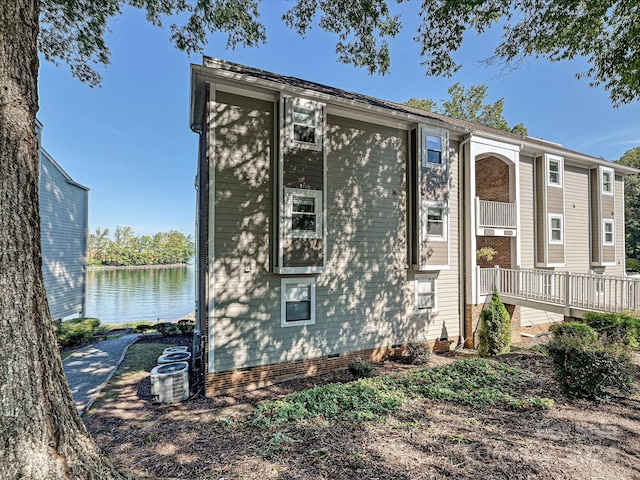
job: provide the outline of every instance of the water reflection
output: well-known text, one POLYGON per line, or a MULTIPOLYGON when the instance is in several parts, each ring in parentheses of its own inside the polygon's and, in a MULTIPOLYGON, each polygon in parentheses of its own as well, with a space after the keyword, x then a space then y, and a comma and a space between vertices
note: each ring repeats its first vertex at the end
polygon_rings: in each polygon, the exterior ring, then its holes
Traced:
POLYGON ((97 270, 88 272, 87 316, 100 318, 103 323, 120 323, 145 320, 173 320, 181 318, 194 310, 194 265, 188 265, 183 267, 118 270, 97 270))

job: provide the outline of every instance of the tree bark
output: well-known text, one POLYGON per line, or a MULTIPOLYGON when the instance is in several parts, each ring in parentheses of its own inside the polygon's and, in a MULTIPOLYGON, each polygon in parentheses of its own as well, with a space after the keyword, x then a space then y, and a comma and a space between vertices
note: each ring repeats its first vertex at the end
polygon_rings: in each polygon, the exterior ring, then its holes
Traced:
POLYGON ((46 299, 41 269, 40 226, 38 199, 39 153, 35 132, 35 118, 38 106, 37 89, 38 63, 37 42, 39 5, 38 0, 1 0, 0 5, 0 479, 99 479, 124 478, 100 452, 77 413, 65 378, 46 299))

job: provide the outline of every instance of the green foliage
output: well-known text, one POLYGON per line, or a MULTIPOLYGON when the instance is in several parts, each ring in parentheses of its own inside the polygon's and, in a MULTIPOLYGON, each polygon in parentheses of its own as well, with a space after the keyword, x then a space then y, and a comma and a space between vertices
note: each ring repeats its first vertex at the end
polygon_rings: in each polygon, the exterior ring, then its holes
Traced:
POLYGON ((412 365, 424 365, 428 363, 430 356, 430 352, 427 344, 423 342, 411 342, 407 344, 406 350, 407 352, 407 357, 409 361, 412 365))
POLYGON ((131 228, 117 226, 113 239, 109 239, 109 230, 97 228, 94 234, 89 234, 89 265, 102 266, 164 265, 188 262, 193 256, 195 252, 195 245, 191 235, 186 235, 172 230, 165 233, 161 232, 156 234, 152 237, 148 236, 137 237, 131 228))
POLYGON ((87 342, 93 338, 95 334, 100 332, 100 320, 96 318, 80 318, 61 322, 56 332, 57 343, 60 348, 80 345, 87 342))
POLYGON ((522 122, 510 129, 503 115, 504 107, 504 100, 500 99, 494 103, 484 104, 487 94, 488 86, 483 84, 471 86, 467 89, 458 82, 447 89, 451 99, 441 101, 441 107, 436 101, 429 99, 420 99, 412 98, 405 102, 408 106, 438 113, 451 117, 469 121, 494 128, 524 135, 528 133, 522 122))
POLYGON ((578 322, 565 322, 554 325, 552 331, 556 338, 565 337, 571 337, 579 339, 584 342, 590 344, 594 343, 598 341, 598 333, 590 326, 584 323, 578 322))
POLYGON ((259 427, 272 427, 323 420, 328 422, 373 420, 385 417, 398 410, 408 398, 422 398, 481 407, 489 405, 524 410, 552 408, 553 402, 545 397, 522 398, 519 392, 525 390, 533 377, 533 373, 498 362, 475 358, 433 368, 424 368, 408 373, 358 380, 344 384, 331 384, 298 393, 281 399, 268 401, 259 405, 252 415, 252 422, 259 427))
MULTIPOLYGON (((640 271, 640 179, 639 175, 629 175, 625 177, 624 185, 625 225, 625 244, 627 260, 626 267, 640 271)), ((625 152, 617 163, 634 168, 640 168, 640 147, 636 147, 625 152)))
POLYGON ((480 324, 478 353, 482 356, 491 356, 509 352, 511 344, 511 318, 500 298, 495 287, 489 307, 481 311, 480 318, 480 324))
POLYGON ((353 376, 357 379, 364 378, 368 378, 374 376, 375 370, 371 363, 359 358, 358 358, 351 361, 348 365, 348 369, 353 376))
POLYGON ((626 313, 615 313, 587 312, 584 317, 584 322, 596 331, 604 343, 618 343, 631 348, 637 348, 640 344, 640 318, 626 313))
POLYGON ((481 260, 483 259, 487 261, 487 262, 491 262, 497 254, 498 253, 493 247, 489 246, 484 246, 476 250, 476 258, 477 260, 481 260))
POLYGON ((628 350, 620 345, 614 344, 605 345, 598 341, 594 341, 589 337, 582 337, 567 335, 555 336, 548 345, 548 351, 553 363, 554 375, 560 386, 562 392, 569 397, 603 400, 609 397, 610 393, 628 394, 632 391, 634 378, 634 370, 628 350))
POLYGON ((177 323, 178 328, 182 334, 191 334, 194 332, 195 326, 195 320, 191 319, 180 319, 177 323))
POLYGON ((134 327, 134 332, 145 334, 148 330, 152 330, 154 329, 154 325, 148 324, 139 324, 134 327))
POLYGON ((159 323, 153 326, 162 336, 166 336, 177 335, 181 332, 177 324, 167 322, 163 323, 159 323))

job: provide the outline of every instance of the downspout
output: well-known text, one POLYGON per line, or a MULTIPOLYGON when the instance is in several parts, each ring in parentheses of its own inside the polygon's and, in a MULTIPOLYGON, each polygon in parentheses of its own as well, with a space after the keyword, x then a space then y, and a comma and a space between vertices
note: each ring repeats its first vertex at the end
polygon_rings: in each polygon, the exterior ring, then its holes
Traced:
POLYGON ((472 132, 471 131, 461 143, 460 141, 458 154, 459 162, 459 186, 458 211, 459 237, 458 256, 459 282, 460 286, 459 293, 459 342, 458 347, 463 348, 465 341, 465 331, 466 299, 466 283, 465 274, 466 270, 465 259, 466 223, 464 204, 465 189, 466 185, 465 166, 464 146, 471 141, 472 132))

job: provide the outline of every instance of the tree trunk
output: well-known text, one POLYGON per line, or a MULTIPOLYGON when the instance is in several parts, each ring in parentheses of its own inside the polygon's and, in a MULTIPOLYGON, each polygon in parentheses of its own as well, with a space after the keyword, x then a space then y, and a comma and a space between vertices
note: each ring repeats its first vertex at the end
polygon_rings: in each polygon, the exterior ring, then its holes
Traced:
POLYGON ((0 479, 99 479, 124 478, 100 452, 78 416, 64 374, 47 305, 41 270, 40 229, 38 198, 39 154, 35 130, 35 116, 38 108, 37 89, 38 62, 37 45, 39 0, 1 0, 0 5, 0 479))

